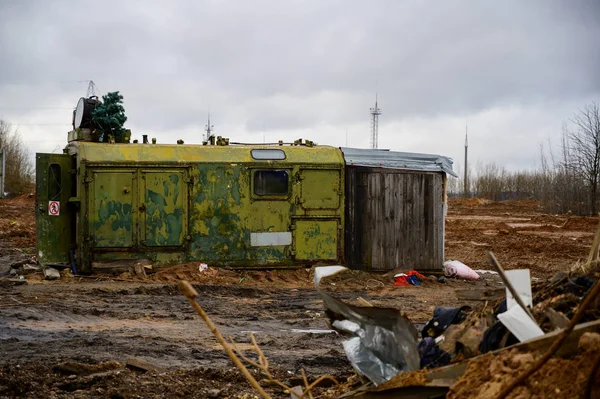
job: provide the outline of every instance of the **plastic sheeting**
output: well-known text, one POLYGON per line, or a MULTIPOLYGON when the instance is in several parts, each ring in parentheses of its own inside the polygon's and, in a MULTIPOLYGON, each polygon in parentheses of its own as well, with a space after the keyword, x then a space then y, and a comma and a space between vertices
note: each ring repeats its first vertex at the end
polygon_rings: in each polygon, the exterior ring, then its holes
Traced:
POLYGON ((437 172, 443 172, 455 177, 459 177, 453 170, 453 161, 451 158, 439 155, 403 152, 375 149, 364 149, 341 147, 346 164, 350 166, 359 166, 406 170, 437 172))
POLYGON ((417 332, 414 326, 396 309, 372 307, 359 307, 347 304, 318 289, 321 278, 335 274, 348 269, 342 266, 329 266, 315 268, 315 286, 322 298, 333 328, 351 337, 342 343, 346 354, 356 371, 365 376, 374 383, 378 385, 388 380, 400 372, 413 371, 419 369, 420 361, 417 345, 417 332))

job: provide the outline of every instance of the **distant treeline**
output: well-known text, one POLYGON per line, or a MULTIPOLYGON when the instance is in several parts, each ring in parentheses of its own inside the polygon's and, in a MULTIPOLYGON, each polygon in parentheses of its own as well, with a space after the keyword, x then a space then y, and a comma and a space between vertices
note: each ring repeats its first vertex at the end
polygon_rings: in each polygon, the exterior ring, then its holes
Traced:
POLYGON ((496 201, 511 200, 540 200, 546 212, 553 213, 572 213, 578 215, 594 215, 598 214, 600 171, 600 108, 597 102, 593 102, 577 112, 563 127, 559 154, 554 153, 551 148, 545 151, 540 145, 540 154, 541 166, 536 170, 529 170, 510 172, 496 163, 479 164, 474 175, 468 172, 468 188, 465 194, 463 179, 449 179, 448 192, 450 196, 476 196, 496 201))
MULTIPOLYGON (((585 180, 577 174, 560 167, 553 168, 546 170, 509 172, 505 168, 493 163, 482 165, 475 177, 469 179, 469 191, 467 196, 486 198, 494 201, 517 200, 540 200, 546 212, 553 213, 566 213, 571 212, 578 215, 588 215, 592 213, 589 201, 589 188, 585 180)), ((462 180, 452 178, 449 182, 449 197, 461 197, 465 196, 463 191, 462 180)))
POLYGON ((6 158, 5 163, 5 180, 4 193, 0 193, 1 199, 5 193, 9 196, 16 196, 33 191, 34 185, 34 168, 32 159, 17 130, 12 127, 10 123, 0 119, 0 153, 3 149, 6 158))

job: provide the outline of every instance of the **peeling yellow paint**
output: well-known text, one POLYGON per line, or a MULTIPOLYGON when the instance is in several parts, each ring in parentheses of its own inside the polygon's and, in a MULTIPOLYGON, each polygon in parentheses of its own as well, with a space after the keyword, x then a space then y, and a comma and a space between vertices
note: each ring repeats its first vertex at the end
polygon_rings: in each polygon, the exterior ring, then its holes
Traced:
POLYGON ((171 262, 175 260, 204 261, 216 265, 290 265, 317 260, 337 261, 343 252, 343 234, 336 226, 343 226, 343 181, 344 165, 343 156, 339 148, 324 146, 320 147, 288 146, 275 147, 285 152, 285 160, 254 160, 251 155, 252 148, 275 148, 271 146, 205 146, 195 145, 107 144, 84 142, 70 143, 70 153, 76 156, 79 169, 78 190, 82 199, 82 222, 89 223, 90 229, 82 235, 90 234, 92 241, 81 240, 80 259, 119 259, 141 257, 149 258, 156 262, 171 262), (111 228, 93 229, 100 219, 95 204, 87 200, 88 188, 95 185, 94 170, 103 175, 119 171, 130 177, 131 182, 119 181, 121 192, 124 186, 132 187, 128 198, 132 211, 128 246, 123 246, 123 237, 115 238, 115 220, 108 218, 111 228), (280 196, 259 196, 254 189, 254 172, 265 169, 286 170, 288 177, 288 193, 280 196), (251 246, 250 239, 252 233, 291 232, 292 244, 265 246, 251 246), (98 252, 97 241, 106 240, 111 244, 98 252), (323 221, 324 216, 334 224, 323 221), (177 176, 176 183, 169 179, 177 176))

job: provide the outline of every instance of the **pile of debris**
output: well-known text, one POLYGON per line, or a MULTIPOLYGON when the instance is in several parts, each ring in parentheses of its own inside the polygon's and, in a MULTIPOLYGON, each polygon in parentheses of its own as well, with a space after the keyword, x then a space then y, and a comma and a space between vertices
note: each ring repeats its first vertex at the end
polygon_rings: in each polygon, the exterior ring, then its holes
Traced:
POLYGON ((547 281, 531 285, 528 269, 504 272, 491 252, 489 257, 507 288, 504 297, 495 296, 484 290, 482 297, 488 299, 478 307, 435 308, 432 319, 419 329, 398 309, 376 307, 359 297, 360 306, 345 303, 319 288, 321 280, 347 270, 343 265, 315 268, 314 284, 322 298, 332 328, 345 337, 342 346, 357 375, 341 385, 332 376, 322 376, 310 384, 302 370, 304 385, 291 387, 274 378, 269 371, 269 363, 251 334, 254 351, 259 361, 246 357, 233 341, 225 339, 195 300, 198 294, 186 281, 180 281, 180 287, 194 308, 204 320, 230 357, 262 398, 271 398, 243 364, 254 366, 273 385, 278 385, 294 399, 311 397, 311 389, 320 381, 329 380, 335 385, 323 393, 324 397, 339 398, 405 397, 422 398, 470 398, 474 397, 517 398, 544 397, 571 398, 600 392, 600 379, 598 375, 600 363, 600 259, 600 230, 593 256, 584 271, 578 275, 562 273, 547 281))
MULTIPOLYGON (((600 356, 600 295, 598 245, 595 245, 584 273, 575 274, 559 273, 548 281, 531 284, 528 270, 513 270, 504 272, 491 252, 490 259, 506 285, 506 296, 488 300, 476 307, 436 308, 430 321, 419 332, 406 316, 396 309, 349 305, 320 290, 332 328, 349 337, 343 344, 346 355, 358 374, 368 379, 370 383, 337 392, 344 397, 369 397, 384 393, 398 396, 411 394, 415 397, 448 397, 456 398, 479 397, 545 397, 551 394, 557 397, 576 397, 595 388, 600 394, 600 379, 597 375, 600 356)), ((346 269, 338 266, 321 268, 314 274, 317 290, 320 279, 346 269)))

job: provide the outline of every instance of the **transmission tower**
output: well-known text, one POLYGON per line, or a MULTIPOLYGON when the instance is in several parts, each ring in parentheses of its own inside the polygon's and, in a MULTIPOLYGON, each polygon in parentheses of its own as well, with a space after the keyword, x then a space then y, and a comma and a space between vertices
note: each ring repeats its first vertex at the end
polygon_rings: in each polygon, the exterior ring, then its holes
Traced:
POLYGON ((206 137, 205 141, 210 141, 210 139, 213 135, 214 125, 211 125, 210 116, 210 112, 208 112, 208 121, 206 127, 205 125, 206 137))
POLYGON ((379 115, 381 115, 381 111, 378 107, 377 94, 376 95, 375 108, 370 108, 371 120, 371 148, 376 149, 378 148, 378 123, 379 115))

